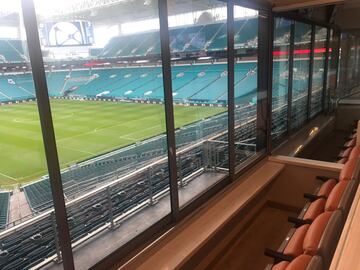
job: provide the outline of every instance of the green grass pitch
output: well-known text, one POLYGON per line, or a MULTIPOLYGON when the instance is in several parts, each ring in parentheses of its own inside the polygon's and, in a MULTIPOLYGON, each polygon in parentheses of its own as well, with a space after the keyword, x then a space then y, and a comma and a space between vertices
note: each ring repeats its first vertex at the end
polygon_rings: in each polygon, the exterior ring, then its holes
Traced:
MULTIPOLYGON (((107 152, 165 132, 165 117, 163 105, 91 101, 57 100, 52 100, 51 105, 60 163, 62 168, 97 155, 107 152)), ((47 174, 47 170, 37 108, 35 101, 18 104, 0 106, 0 187, 9 187, 21 183, 25 183, 35 180, 41 176, 47 174)), ((195 107, 175 106, 174 112, 175 118, 175 126, 179 127, 209 116, 217 114, 226 110, 225 108, 209 107, 195 107)))

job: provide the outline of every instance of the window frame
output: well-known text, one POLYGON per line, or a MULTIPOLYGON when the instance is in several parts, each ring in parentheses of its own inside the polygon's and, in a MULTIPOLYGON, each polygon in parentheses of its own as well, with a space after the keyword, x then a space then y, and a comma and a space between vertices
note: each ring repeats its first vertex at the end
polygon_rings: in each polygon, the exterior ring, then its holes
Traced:
MULTIPOLYGON (((287 127, 286 136, 285 134, 281 140, 277 141, 275 146, 271 148, 271 153, 281 144, 285 142, 300 129, 320 114, 326 114, 331 110, 330 106, 326 106, 325 103, 330 101, 330 94, 328 100, 326 100, 327 82, 327 73, 328 75, 327 67, 329 66, 330 30, 333 30, 334 35, 337 33, 341 33, 338 28, 330 24, 315 22, 298 15, 291 13, 274 13, 274 18, 283 18, 291 21, 290 36, 290 41, 289 74, 288 90, 287 127), (299 128, 292 130, 290 126, 292 115, 292 108, 291 108, 293 84, 294 51, 294 46, 295 24, 297 22, 303 23, 311 25, 312 30, 311 35, 311 44, 309 64, 308 98, 306 112, 307 110, 307 118, 304 124, 299 128), (316 26, 327 28, 326 43, 326 58, 324 66, 327 68, 324 71, 324 79, 322 89, 322 106, 321 111, 311 118, 311 99, 313 74, 312 74, 314 59, 315 35, 315 31, 316 26)), ((339 51, 340 45, 331 51, 332 61, 339 63, 339 51)), ((339 66, 337 64, 336 77, 338 77, 339 71, 339 66)), ((338 80, 337 78, 335 88, 337 88, 338 80)), ((275 19, 273 25, 273 30, 275 27, 275 19)))
MULTIPOLYGON (((195 199, 180 211, 178 193, 176 153, 171 73, 171 65, 167 0, 158 0, 158 4, 160 28, 162 69, 165 96, 165 113, 170 186, 171 213, 161 219, 127 243, 95 264, 93 268, 97 269, 110 266, 119 261, 119 256, 126 256, 136 247, 143 246, 179 222, 218 192, 271 153, 273 149, 271 134, 272 112, 272 84, 274 28, 275 18, 281 17, 291 21, 290 34, 290 46, 289 69, 287 125, 287 131, 283 141, 288 139, 292 134, 290 127, 292 112, 291 108, 293 79, 294 51, 294 37, 295 21, 310 23, 314 29, 315 24, 327 28, 327 53, 326 62, 328 66, 329 42, 329 34, 330 28, 336 30, 329 25, 315 23, 306 19, 287 14, 279 14, 271 11, 271 6, 258 1, 242 0, 227 0, 227 54, 228 76, 228 133, 229 155, 229 175, 195 199), (265 143, 265 150, 258 153, 255 158, 236 167, 235 160, 234 117, 235 102, 234 91, 235 72, 234 49, 234 4, 257 10, 259 14, 258 41, 258 92, 261 88, 267 95, 266 99, 261 100, 258 105, 258 114, 261 113, 264 119, 257 118, 258 125, 257 136, 261 136, 265 143)), ((33 73, 42 130, 49 173, 54 200, 54 206, 57 223, 63 263, 65 269, 74 269, 74 261, 67 219, 66 206, 62 191, 62 183, 55 137, 52 120, 45 73, 41 52, 36 16, 33 0, 22 0, 23 16, 28 37, 27 41, 33 73)), ((313 65, 314 52, 311 48, 310 66, 313 65)), ((307 101, 311 103, 311 85, 309 81, 309 87, 310 94, 307 101)), ((327 75, 324 81, 323 93, 325 93, 327 75)), ((339 58, 339 46, 337 52, 337 62, 339 58)), ((313 49, 314 44, 313 38, 311 44, 313 49)), ((308 105, 308 115, 311 106, 308 105)), ((324 104, 322 108, 324 112, 324 104)))

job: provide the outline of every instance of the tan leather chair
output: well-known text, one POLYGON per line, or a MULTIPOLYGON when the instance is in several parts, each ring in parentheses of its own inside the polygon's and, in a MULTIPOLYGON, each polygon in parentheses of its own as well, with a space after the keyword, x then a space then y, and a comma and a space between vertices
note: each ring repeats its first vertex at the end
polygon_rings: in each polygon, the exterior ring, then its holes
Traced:
POLYGON ((296 228, 293 234, 287 242, 284 249, 279 251, 265 250, 266 255, 274 258, 276 263, 283 261, 291 262, 296 258, 302 254, 312 256, 318 255, 323 258, 324 268, 325 270, 329 266, 341 232, 343 219, 341 210, 337 210, 333 212, 325 212, 321 214, 310 224, 306 224, 296 228))
POLYGON ((337 183, 329 194, 327 198, 320 198, 309 204, 309 205, 305 206, 298 218, 303 220, 307 220, 312 221, 318 216, 322 213, 326 211, 330 211, 331 212, 337 210, 341 210, 346 218, 354 196, 356 191, 355 185, 355 181, 353 180, 351 181, 341 181, 337 183))
POLYGON ((297 257, 292 261, 291 262, 285 261, 283 261, 275 265, 270 269, 275 270, 322 270, 323 268, 322 258, 318 256, 301 255, 297 257))

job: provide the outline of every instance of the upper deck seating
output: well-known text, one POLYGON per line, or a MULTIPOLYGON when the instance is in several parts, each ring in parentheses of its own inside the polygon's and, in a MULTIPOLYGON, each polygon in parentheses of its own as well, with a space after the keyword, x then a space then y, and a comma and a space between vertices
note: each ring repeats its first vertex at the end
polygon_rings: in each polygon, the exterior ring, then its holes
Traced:
POLYGON ((23 47, 23 42, 20 40, 14 40, 0 39, 0 62, 24 62, 26 58, 25 55, 23 47))
MULTIPOLYGON (((170 45, 171 53, 192 53, 202 51, 225 51, 227 47, 227 31, 226 23, 222 22, 218 22, 202 25, 195 25, 183 27, 171 28, 169 31, 170 45)), ((112 38, 104 48, 97 56, 107 58, 143 56, 160 55, 160 46, 159 37, 160 35, 158 31, 151 31, 151 32, 123 35, 112 38)), ((235 34, 234 36, 235 48, 256 47, 257 39, 257 26, 258 22, 257 18, 247 18, 234 21, 235 34)))

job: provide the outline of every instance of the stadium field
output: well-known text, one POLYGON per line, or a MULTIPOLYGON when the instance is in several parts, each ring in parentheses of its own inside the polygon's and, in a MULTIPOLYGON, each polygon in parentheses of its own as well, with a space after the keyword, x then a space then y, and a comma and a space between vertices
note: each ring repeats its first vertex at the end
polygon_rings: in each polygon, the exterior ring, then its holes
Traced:
MULTIPOLYGON (((165 132, 165 118, 163 105, 127 103, 98 101, 52 100, 51 104, 60 163, 62 168, 75 163, 98 155, 165 132)), ((38 113, 35 102, 29 102, 18 104, 0 106, 0 161, 0 187, 7 187, 20 183, 30 182, 47 173, 38 113)), ((195 107, 175 106, 174 111, 176 128, 207 117, 223 112, 226 108, 208 107, 195 107)))

